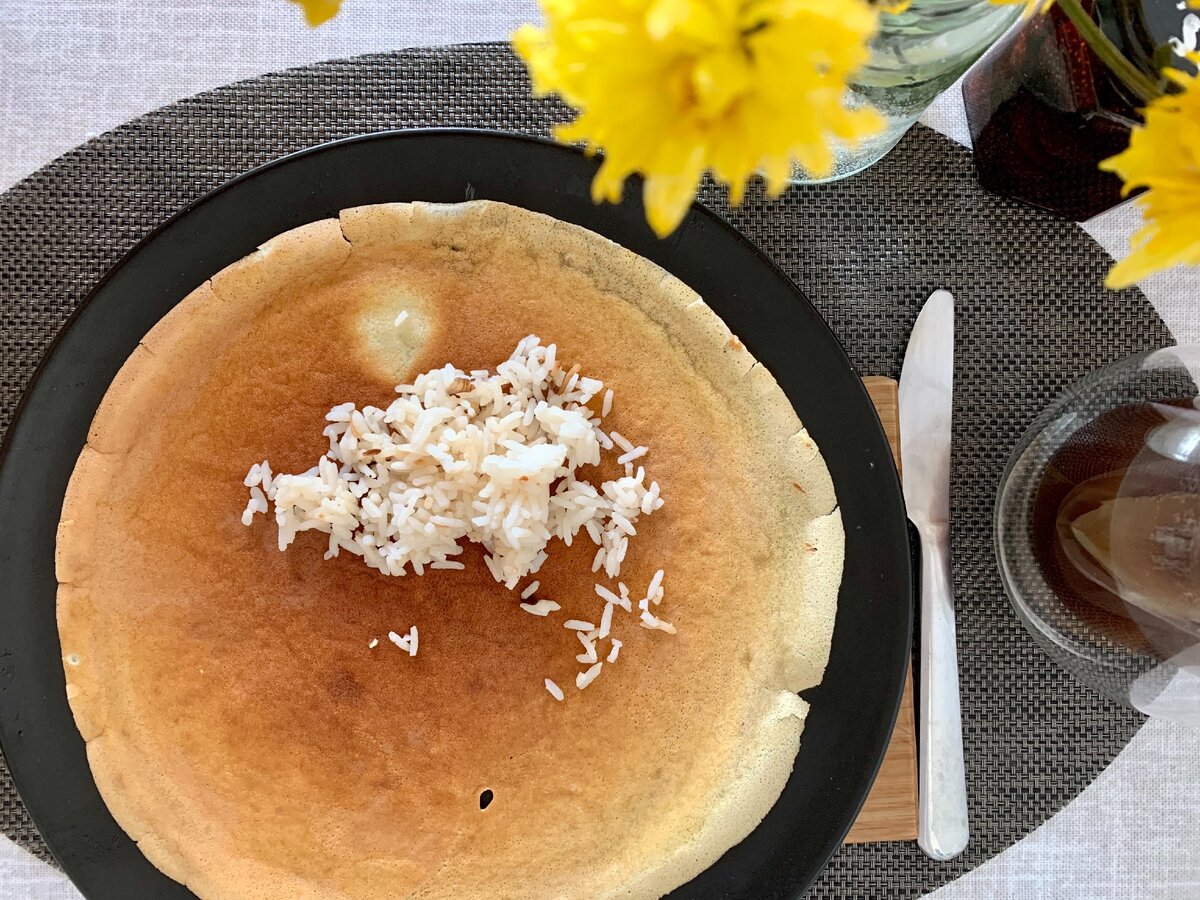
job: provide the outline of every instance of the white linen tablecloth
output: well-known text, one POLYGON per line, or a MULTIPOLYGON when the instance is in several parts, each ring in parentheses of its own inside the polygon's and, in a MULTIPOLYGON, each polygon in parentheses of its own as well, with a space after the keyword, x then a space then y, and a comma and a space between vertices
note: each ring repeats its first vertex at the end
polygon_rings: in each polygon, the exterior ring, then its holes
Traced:
MULTIPOLYGON (((341 17, 314 32, 303 25, 298 9, 281 0, 126 0, 0 0, 0 191, 77 144, 145 112, 206 89, 262 73, 323 60, 397 48, 506 38, 519 23, 538 18, 533 0, 456 0, 452 3, 348 0, 341 17)), ((1200 888, 1200 731, 1156 721, 1145 726, 1110 766, 1080 796, 1025 839, 963 877, 930 895, 941 900, 1002 900, 1159 898, 1163 900, 1197 900, 1200 888)), ((81 896, 63 876, 0 837, 0 900, 73 900, 81 896)), ((1141 286, 1180 342, 1200 342, 1200 269, 1158 275, 1141 286)), ((1121 257, 1140 216, 1128 204, 1084 225, 1113 256, 1121 257)), ((962 143, 969 143, 961 100, 953 88, 927 114, 923 121, 962 143)))

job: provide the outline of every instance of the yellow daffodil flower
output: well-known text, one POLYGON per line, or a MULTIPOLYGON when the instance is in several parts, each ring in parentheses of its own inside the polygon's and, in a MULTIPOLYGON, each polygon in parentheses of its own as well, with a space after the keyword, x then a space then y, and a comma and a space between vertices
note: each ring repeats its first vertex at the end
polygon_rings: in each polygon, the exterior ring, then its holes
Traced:
MULTIPOLYGON (((1172 69, 1164 73, 1184 89, 1180 92, 1168 94, 1150 103, 1144 111, 1145 125, 1134 128, 1128 150, 1101 163, 1101 168, 1115 173, 1123 179, 1125 193, 1139 187, 1149 188, 1137 200, 1146 217, 1146 224, 1132 237, 1132 253, 1110 271, 1106 283, 1112 288, 1126 287, 1157 271, 1176 265, 1200 265, 1200 78, 1172 69)), ((1200 53, 1192 57, 1200 65, 1200 53)))
POLYGON ((303 9, 308 26, 315 27, 322 24, 338 14, 341 4, 341 0, 289 0, 303 9))
POLYGON ((591 186, 594 201, 619 201, 626 178, 637 172, 645 177, 644 199, 649 223, 659 236, 671 233, 685 215, 705 171, 729 186, 732 203, 739 203, 750 177, 762 172, 771 196, 784 190, 796 163, 818 178, 830 173, 834 161, 830 140, 854 143, 883 129, 883 118, 871 108, 846 108, 847 78, 867 60, 879 13, 864 0, 541 0, 546 27, 522 26, 513 37, 513 45, 529 69, 535 95, 557 94, 578 113, 573 121, 555 130, 559 140, 582 142, 589 151, 604 150, 604 161, 591 186))

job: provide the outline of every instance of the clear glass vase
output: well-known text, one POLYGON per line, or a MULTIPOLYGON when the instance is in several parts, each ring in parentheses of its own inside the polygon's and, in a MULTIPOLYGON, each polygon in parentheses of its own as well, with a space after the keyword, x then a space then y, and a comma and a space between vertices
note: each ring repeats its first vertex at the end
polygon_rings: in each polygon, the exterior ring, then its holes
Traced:
POLYGON ((835 165, 831 176, 817 180, 798 170, 794 179, 798 184, 841 179, 873 165, 893 148, 934 99, 953 84, 1019 16, 1020 6, 995 4, 988 0, 916 0, 902 13, 882 15, 880 30, 873 42, 871 59, 850 83, 851 105, 871 104, 887 117, 887 127, 882 133, 853 147, 843 144, 835 147, 835 165))

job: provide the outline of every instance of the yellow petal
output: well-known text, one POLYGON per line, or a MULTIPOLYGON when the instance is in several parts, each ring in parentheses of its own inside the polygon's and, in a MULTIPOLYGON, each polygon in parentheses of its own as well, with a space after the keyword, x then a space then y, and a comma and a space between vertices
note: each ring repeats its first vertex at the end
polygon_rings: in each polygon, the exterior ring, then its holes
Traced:
POLYGON ((1124 287, 1141 280, 1154 272, 1177 265, 1200 265, 1200 77, 1178 73, 1176 80, 1183 90, 1152 101, 1144 111, 1144 125, 1133 129, 1128 149, 1102 162, 1100 167, 1123 178, 1125 193, 1139 187, 1150 188, 1137 201, 1145 216, 1146 225, 1132 237, 1130 255, 1114 267, 1106 282, 1110 287, 1124 287))
POLYGON ((731 16, 729 7, 722 9, 720 4, 712 4, 698 0, 652 0, 645 16, 645 27, 649 35, 658 42, 673 37, 683 37, 702 44, 733 40, 735 33, 736 20, 731 16))
POLYGON ((1164 231, 1152 222, 1138 231, 1131 239, 1131 252, 1126 258, 1115 265, 1106 278, 1106 285, 1111 288, 1118 289, 1130 286, 1157 272, 1179 265, 1200 265, 1200 233, 1175 231, 1164 231))
POLYGON ((1027 17, 1034 15, 1038 13, 1048 11, 1051 6, 1053 6, 1054 0, 991 0, 991 2, 997 5, 1010 5, 1019 4, 1024 5, 1023 15, 1027 17))
POLYGON ((867 58, 880 13, 866 0, 542 0, 545 26, 521 28, 512 43, 529 70, 535 93, 555 93, 577 111, 573 122, 556 130, 557 137, 604 151, 605 160, 591 187, 596 201, 620 199, 622 182, 634 171, 644 176, 647 219, 660 235, 682 220, 706 168, 729 187, 731 201, 740 201, 750 178, 763 171, 772 194, 786 187, 796 162, 820 174, 832 167, 832 141, 852 142, 877 131, 883 121, 874 111, 846 109, 847 81, 867 58))
POLYGON ((787 186, 793 173, 793 166, 789 156, 779 156, 765 161, 763 172, 766 183, 766 191, 768 196, 777 197, 787 186))
POLYGON ((716 117, 726 111, 751 85, 751 73, 749 60, 740 48, 735 48, 731 51, 719 51, 704 54, 697 59, 691 69, 691 86, 696 98, 699 114, 708 117, 716 117))
POLYGON ((341 0, 289 0, 293 3, 302 7, 308 26, 317 27, 337 15, 340 9, 341 0))
POLYGON ((740 205, 744 198, 745 192, 749 182, 749 176, 731 179, 727 183, 730 205, 735 207, 740 205))
POLYGON ((612 161, 606 159, 602 164, 593 179, 591 187, 591 195, 594 203, 605 202, 618 203, 622 200, 624 182, 630 173, 613 165, 612 161))
POLYGON ((688 210, 696 195, 697 183, 684 177, 658 175, 646 178, 644 193, 644 201, 648 223, 658 237, 665 237, 674 231, 688 210))
POLYGON ((1131 287, 1160 269, 1159 261, 1152 255, 1133 252, 1123 260, 1114 265, 1106 277, 1104 285, 1110 289, 1117 290, 1131 287))

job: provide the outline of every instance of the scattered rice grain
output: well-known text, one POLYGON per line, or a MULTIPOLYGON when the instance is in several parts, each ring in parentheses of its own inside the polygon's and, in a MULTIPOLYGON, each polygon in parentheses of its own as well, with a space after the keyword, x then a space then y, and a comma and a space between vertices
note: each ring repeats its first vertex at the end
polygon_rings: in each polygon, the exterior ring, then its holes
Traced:
POLYGON ((634 450, 635 446, 623 436, 614 430, 609 432, 609 435, 613 442, 625 452, 629 452, 634 450))
POLYGON ((645 456, 648 451, 646 447, 639 446, 623 454, 618 458, 617 463, 623 465, 632 464, 633 461, 645 456))
POLYGON ((545 617, 550 613, 561 609, 560 605, 552 600, 544 599, 540 599, 533 603, 521 603, 520 606, 525 611, 537 616, 545 617))
POLYGON ((611 627, 614 605, 613 603, 607 603, 602 614, 599 630, 598 638, 602 639, 608 637, 611 627))
POLYGON ((576 682, 577 688, 581 690, 585 688, 596 679, 600 673, 603 663, 597 662, 584 672, 578 673, 576 677, 576 682))

